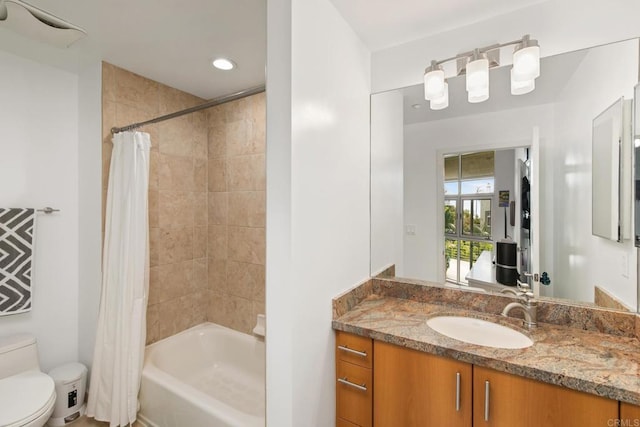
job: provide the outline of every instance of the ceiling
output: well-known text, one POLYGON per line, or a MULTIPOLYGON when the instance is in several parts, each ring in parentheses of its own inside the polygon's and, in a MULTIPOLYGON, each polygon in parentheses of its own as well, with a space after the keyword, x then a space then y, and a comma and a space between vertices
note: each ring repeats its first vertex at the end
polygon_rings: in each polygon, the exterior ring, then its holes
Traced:
POLYGON ((394 1, 384 0, 331 0, 335 6, 360 37, 370 50, 375 51, 429 36, 446 31, 465 26, 536 4, 547 0, 398 0, 394 1))
MULTIPOLYGON (((89 35, 65 50, 53 48, 54 55, 31 44, 33 52, 68 58, 74 54, 76 58, 88 55, 100 58, 115 65, 205 99, 209 99, 264 84, 265 80, 266 46, 266 0, 25 0, 31 4, 86 30, 89 35), (225 56, 238 63, 235 70, 226 72, 213 69, 210 61, 217 56, 225 56)), ((10 39, 17 43, 21 41, 15 34, 5 34, 10 30, 0 29, 0 48, 11 48, 5 45, 10 39)), ((20 51, 28 57, 30 52, 20 51)))

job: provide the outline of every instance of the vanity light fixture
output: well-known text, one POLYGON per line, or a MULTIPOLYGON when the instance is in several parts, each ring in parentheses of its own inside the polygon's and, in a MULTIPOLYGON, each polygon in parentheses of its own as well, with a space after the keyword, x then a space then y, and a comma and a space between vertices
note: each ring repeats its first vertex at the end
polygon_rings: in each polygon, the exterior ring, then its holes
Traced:
POLYGON ((525 35, 521 39, 502 44, 497 44, 481 48, 439 61, 432 60, 430 66, 425 69, 424 78, 425 99, 430 101, 430 107, 433 111, 448 107, 448 86, 446 78, 466 74, 466 89, 468 93, 468 100, 471 104, 486 101, 489 97, 489 69, 500 66, 501 55, 505 55, 506 48, 513 47, 513 66, 511 72, 511 92, 514 96, 529 93, 535 89, 535 80, 540 74, 540 51, 537 41, 530 39, 530 35, 525 35), (448 63, 455 63, 455 67, 443 67, 448 63))

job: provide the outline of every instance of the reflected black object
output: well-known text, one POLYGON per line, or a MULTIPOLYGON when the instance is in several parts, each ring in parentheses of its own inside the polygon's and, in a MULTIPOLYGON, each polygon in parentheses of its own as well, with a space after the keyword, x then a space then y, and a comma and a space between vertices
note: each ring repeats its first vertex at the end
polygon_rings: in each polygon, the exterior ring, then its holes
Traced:
POLYGON ((517 266, 517 246, 515 242, 507 241, 497 242, 496 265, 496 281, 499 283, 510 286, 516 286, 518 277, 517 266))

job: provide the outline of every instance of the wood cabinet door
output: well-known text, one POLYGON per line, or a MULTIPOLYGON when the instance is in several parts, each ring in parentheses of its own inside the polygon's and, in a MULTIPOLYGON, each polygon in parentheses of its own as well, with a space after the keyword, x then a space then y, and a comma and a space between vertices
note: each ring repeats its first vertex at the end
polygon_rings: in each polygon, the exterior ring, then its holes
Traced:
POLYGON ((472 390, 472 365, 374 340, 374 361, 373 365, 374 377, 374 427, 412 427, 471 426, 472 390))
POLYGON ((618 402, 613 400, 525 378, 480 367, 474 366, 474 389, 473 422, 474 427, 510 427, 514 426, 525 427, 592 427, 614 426, 618 415, 618 402), (487 397, 487 387, 489 392, 487 397))
POLYGON ((633 405, 625 402, 620 402, 620 417, 621 421, 620 426, 636 427, 640 427, 640 406, 633 405))

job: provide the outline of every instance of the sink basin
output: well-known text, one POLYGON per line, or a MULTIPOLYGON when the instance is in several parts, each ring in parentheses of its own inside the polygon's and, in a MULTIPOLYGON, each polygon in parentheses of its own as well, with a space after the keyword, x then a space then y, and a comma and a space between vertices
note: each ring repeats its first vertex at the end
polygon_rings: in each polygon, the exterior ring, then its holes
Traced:
POLYGON ((534 343, 529 337, 511 328, 495 323, 475 318, 456 316, 438 316, 427 320, 427 325, 439 333, 457 340, 473 344, 496 348, 513 349, 525 348, 530 346, 534 343))

